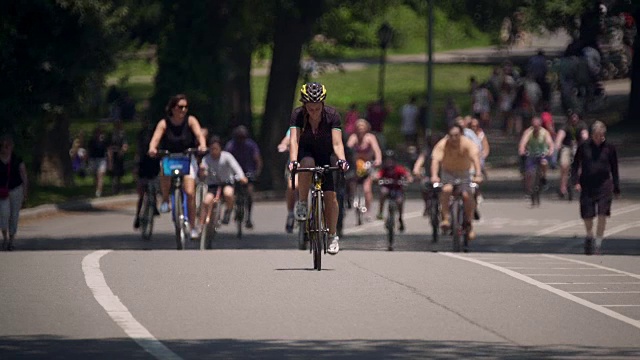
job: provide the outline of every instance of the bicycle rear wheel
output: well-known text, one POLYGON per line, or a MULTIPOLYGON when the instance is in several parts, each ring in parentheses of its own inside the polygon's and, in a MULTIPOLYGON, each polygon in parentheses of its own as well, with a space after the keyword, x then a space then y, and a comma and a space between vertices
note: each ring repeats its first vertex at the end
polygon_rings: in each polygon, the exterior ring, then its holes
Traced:
POLYGON ((151 207, 148 190, 143 195, 142 206, 141 210, 139 214, 140 223, 140 227, 143 240, 150 240, 153 228, 153 223, 154 217, 153 210, 151 207))
POLYGON ((431 209, 430 212, 430 219, 432 230, 432 242, 434 243, 438 242, 439 234, 439 201, 436 199, 431 199, 430 202, 431 209))
POLYGON ((458 200, 455 200, 452 205, 451 214, 451 221, 453 236, 453 252, 460 252, 461 250, 462 222, 461 224, 462 219, 459 218, 459 209, 461 206, 458 200))
POLYGON ((321 270, 322 254, 323 249, 322 238, 322 230, 321 205, 318 201, 317 196, 313 196, 312 201, 312 211, 310 225, 309 223, 310 234, 309 234, 313 256, 314 269, 319 271, 321 270))
POLYGON ((395 199, 388 199, 389 204, 388 207, 388 215, 385 223, 385 227, 387 228, 388 241, 389 245, 389 250, 392 250, 394 242, 395 222, 395 204, 394 206, 395 199))
POLYGON ((359 185, 357 188, 356 195, 357 203, 354 207, 356 214, 356 225, 358 226, 362 225, 363 221, 363 214, 362 210, 363 204, 363 196, 359 185))
POLYGON ((532 190, 532 206, 539 206, 540 204, 541 181, 541 170, 539 164, 536 168, 535 176, 533 181, 532 190))

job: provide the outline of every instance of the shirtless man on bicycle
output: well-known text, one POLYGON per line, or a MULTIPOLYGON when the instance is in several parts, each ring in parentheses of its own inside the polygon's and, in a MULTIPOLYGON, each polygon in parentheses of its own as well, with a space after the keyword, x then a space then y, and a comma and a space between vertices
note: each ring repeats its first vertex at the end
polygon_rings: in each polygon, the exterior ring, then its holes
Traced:
MULTIPOLYGON (((446 136, 436 144, 432 152, 431 183, 444 183, 440 197, 441 209, 448 209, 450 198, 453 192, 453 183, 459 182, 464 203, 465 221, 467 226, 469 239, 473 240, 476 236, 471 224, 474 214, 476 203, 469 184, 470 179, 478 184, 483 180, 482 176, 479 151, 477 145, 469 139, 463 136, 463 130, 460 125, 456 124, 450 127, 446 136), (472 166, 476 174, 471 178, 471 172, 472 166)), ((443 210, 441 228, 445 231, 450 228, 449 211, 443 210)))

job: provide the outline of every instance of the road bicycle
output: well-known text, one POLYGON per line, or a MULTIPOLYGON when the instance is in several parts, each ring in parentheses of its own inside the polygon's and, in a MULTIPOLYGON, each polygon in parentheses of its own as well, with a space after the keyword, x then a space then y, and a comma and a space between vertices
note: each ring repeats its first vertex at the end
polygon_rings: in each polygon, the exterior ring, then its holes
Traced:
POLYGON ((148 179, 147 178, 145 186, 140 210, 138 214, 138 218, 140 223, 140 229, 143 240, 150 240, 153 232, 154 222, 154 217, 158 214, 156 199, 158 188, 158 178, 148 179))
POLYGON ((353 208, 355 212, 356 218, 356 225, 358 226, 362 225, 363 221, 363 217, 367 210, 366 203, 363 186, 364 181, 369 177, 373 170, 373 164, 369 161, 363 162, 362 169, 356 170, 355 183, 355 189, 353 197, 353 208))
MULTIPOLYGON (((462 185, 469 185, 470 192, 469 196, 474 196, 474 193, 478 185, 470 180, 462 181, 460 179, 456 179, 451 185, 453 185, 453 190, 451 198, 449 202, 449 208, 452 240, 453 252, 458 252, 462 251, 467 252, 469 247, 469 225, 472 219, 465 220, 464 203, 461 188, 462 185)), ((446 184, 440 183, 434 183, 433 188, 441 188, 446 184)))
POLYGON ((295 174, 299 172, 308 172, 312 173, 311 200, 307 218, 302 225, 304 232, 304 237, 303 241, 309 241, 310 245, 310 251, 313 256, 314 269, 320 271, 322 254, 327 252, 327 244, 329 232, 324 213, 324 194, 322 187, 325 175, 332 176, 332 172, 340 170, 340 167, 333 167, 327 165, 323 166, 318 166, 311 168, 294 168, 291 174, 292 187, 295 191, 295 174))
POLYGON ((406 186, 406 181, 387 178, 382 178, 378 180, 378 185, 382 187, 384 186, 388 189, 387 198, 387 215, 385 219, 385 227, 387 230, 388 246, 388 250, 392 251, 393 250, 396 221, 399 211, 399 205, 397 199, 402 196, 402 187, 406 186))
POLYGON ((201 152, 194 148, 189 148, 183 152, 177 153, 171 153, 166 150, 158 150, 158 154, 162 155, 162 163, 163 175, 171 177, 171 184, 170 197, 172 217, 174 224, 176 239, 176 245, 178 250, 186 249, 188 241, 190 237, 191 226, 188 215, 188 200, 186 192, 183 189, 183 177, 190 174, 191 155, 201 152))

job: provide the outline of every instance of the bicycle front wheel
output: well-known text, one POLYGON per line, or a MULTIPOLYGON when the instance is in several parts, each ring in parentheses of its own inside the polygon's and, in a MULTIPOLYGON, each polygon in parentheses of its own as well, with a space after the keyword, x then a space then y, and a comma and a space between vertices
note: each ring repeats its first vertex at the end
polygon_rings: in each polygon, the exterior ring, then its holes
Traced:
POLYGON ((142 208, 139 215, 140 223, 140 227, 143 240, 150 240, 153 228, 154 213, 150 198, 150 194, 147 192, 143 193, 142 208))
POLYGON ((430 219, 432 230, 432 242, 434 243, 438 242, 439 232, 439 211, 440 213, 439 206, 439 201, 436 199, 430 199, 430 219))
POLYGON ((462 224, 462 219, 460 216, 460 211, 463 207, 458 200, 455 200, 452 206, 451 215, 451 222, 453 234, 453 252, 461 252, 462 224))
POLYGON ((389 199, 388 214, 386 221, 386 225, 388 237, 389 249, 391 250, 393 246, 394 242, 395 222, 395 214, 396 212, 394 203, 395 199, 389 199))
POLYGON ((183 204, 182 191, 179 189, 175 189, 173 196, 173 211, 177 250, 183 250, 186 245, 186 239, 189 234, 187 234, 184 224, 184 217, 183 204))
POLYGON ((309 235, 311 244, 311 248, 313 256, 314 269, 320 271, 321 269, 323 247, 322 240, 322 223, 321 200, 318 199, 318 196, 314 195, 312 199, 312 208, 311 220, 309 226, 310 233, 309 235))

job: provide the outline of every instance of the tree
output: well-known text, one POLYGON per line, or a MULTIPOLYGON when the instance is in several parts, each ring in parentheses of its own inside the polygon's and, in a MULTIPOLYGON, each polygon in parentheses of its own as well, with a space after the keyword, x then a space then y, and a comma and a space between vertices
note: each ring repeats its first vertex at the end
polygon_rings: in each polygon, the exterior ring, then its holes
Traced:
POLYGON ((29 134, 31 138, 21 138, 22 141, 31 141, 36 144, 32 167, 36 170, 40 184, 70 185, 72 181, 70 160, 68 154, 69 116, 81 106, 87 97, 92 84, 101 84, 105 73, 114 65, 114 56, 120 46, 124 30, 121 21, 126 13, 126 7, 113 6, 108 0, 26 0, 8 2, 0 14, 0 23, 4 24, 0 30, 0 81, 3 85, 0 90, 0 123, 5 131, 11 131, 20 135, 29 134))
MULTIPOLYGON (((640 29, 638 29, 635 36, 631 75, 631 89, 629 97, 629 106, 627 120, 637 126, 640 124, 640 102, 636 101, 636 99, 640 99, 640 29)), ((634 17, 636 25, 639 28, 640 19, 640 5, 635 8, 634 17)))

